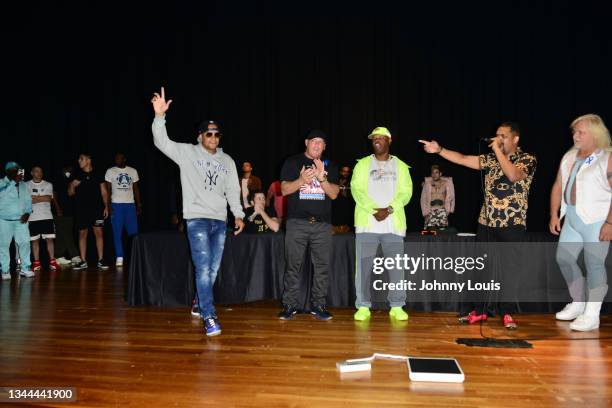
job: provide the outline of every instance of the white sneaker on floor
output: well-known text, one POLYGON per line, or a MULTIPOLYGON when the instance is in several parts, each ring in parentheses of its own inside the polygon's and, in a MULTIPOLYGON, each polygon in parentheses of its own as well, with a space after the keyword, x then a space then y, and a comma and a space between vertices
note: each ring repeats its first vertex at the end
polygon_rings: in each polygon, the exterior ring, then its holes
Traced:
POLYGON ((71 263, 74 265, 79 264, 83 262, 80 256, 76 256, 71 259, 71 263))
POLYGON ((57 263, 62 266, 71 265, 72 263, 69 259, 68 261, 65 257, 61 257, 56 259, 57 263))
POLYGON ((586 306, 586 302, 573 302, 566 305, 563 310, 555 314, 556 320, 569 321, 575 319, 582 314, 583 314, 586 306))
POLYGON ((2 276, 2 280, 10 280, 11 278, 11 277, 10 273, 2 273, 1 276, 2 276))
POLYGON ((25 271, 21 270, 19 274, 23 277, 30 278, 35 277, 35 273, 31 271, 25 271))
POLYGON ((118 267, 124 266, 123 265, 123 257, 117 257, 116 260, 116 264, 114 264, 118 267))
POLYGON ((593 316, 594 315, 581 314, 569 325, 570 329, 576 331, 581 331, 583 332, 598 329, 600 324, 599 315, 593 316))

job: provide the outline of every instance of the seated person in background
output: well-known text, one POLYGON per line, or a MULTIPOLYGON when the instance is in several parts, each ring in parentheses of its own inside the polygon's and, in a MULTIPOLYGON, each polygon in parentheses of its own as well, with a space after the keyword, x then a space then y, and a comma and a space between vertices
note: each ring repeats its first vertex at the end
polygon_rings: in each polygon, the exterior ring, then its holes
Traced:
POLYGON ((277 232, 280 227, 280 222, 276 217, 276 213, 273 207, 266 207, 266 198, 264 193, 260 190, 250 192, 248 199, 250 206, 245 209, 245 216, 244 220, 246 233, 263 233, 272 231, 277 232))
POLYGON ((431 177, 426 177, 423 183, 421 198, 420 202, 423 216, 425 220, 424 225, 424 230, 444 229, 448 227, 448 216, 454 212, 455 202, 455 198, 453 182, 451 177, 442 177, 442 173, 438 165, 431 166, 431 177))

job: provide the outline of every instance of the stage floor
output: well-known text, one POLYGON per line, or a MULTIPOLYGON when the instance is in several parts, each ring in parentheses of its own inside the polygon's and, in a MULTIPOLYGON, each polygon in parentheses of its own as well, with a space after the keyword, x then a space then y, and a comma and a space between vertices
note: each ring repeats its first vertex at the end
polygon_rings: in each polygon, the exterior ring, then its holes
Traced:
MULTIPOLYGON (((76 387, 78 402, 56 406, 297 406, 406 406, 424 407, 571 406, 612 407, 612 340, 565 341, 573 338, 612 337, 612 318, 603 317, 601 330, 590 333, 570 333, 568 323, 556 322, 552 315, 518 315, 520 327, 510 338, 546 338, 533 342, 533 349, 508 349, 474 348, 455 344, 456 337, 480 337, 479 326, 458 326, 455 315, 447 313, 411 313, 409 321, 392 323, 385 311, 375 311, 368 323, 357 323, 352 318, 353 309, 335 309, 333 321, 319 322, 307 315, 299 315, 291 322, 276 320, 277 302, 219 306, 218 313, 224 334, 212 339, 203 335, 201 322, 185 309, 130 308, 125 304, 126 272, 114 271, 43 272, 34 280, 16 279, 0 282, 0 387, 76 387), (465 373, 465 383, 461 385, 410 383, 405 363, 390 361, 375 361, 369 377, 341 378, 335 367, 338 360, 368 356, 375 352, 420 356, 450 356, 458 359, 465 373)), ((507 337, 499 319, 494 319, 483 325, 485 336, 507 337)))

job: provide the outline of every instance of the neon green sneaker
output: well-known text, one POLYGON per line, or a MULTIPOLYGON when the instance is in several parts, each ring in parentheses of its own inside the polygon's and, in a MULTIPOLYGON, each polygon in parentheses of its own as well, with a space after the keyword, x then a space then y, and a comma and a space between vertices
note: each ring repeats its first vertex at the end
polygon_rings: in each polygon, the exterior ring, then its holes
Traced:
POLYGON ((389 312, 390 317, 400 321, 404 321, 408 320, 408 314, 404 311, 402 307, 392 307, 389 312))
POLYGON ((371 315, 370 310, 368 307, 359 307, 357 311, 354 315, 354 320, 361 321, 363 321, 369 319, 371 315))

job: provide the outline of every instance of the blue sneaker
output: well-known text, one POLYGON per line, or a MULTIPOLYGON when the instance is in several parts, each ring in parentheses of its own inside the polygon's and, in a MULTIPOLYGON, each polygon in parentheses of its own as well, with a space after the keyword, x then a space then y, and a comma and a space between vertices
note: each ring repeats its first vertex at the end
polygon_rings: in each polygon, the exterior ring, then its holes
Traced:
POLYGON ((210 317, 205 319, 204 320, 204 324, 207 337, 208 336, 215 336, 221 334, 221 326, 216 322, 214 318, 210 317))
POLYGON ((325 306, 316 306, 318 307, 314 307, 311 311, 311 313, 316 319, 320 320, 325 321, 331 320, 333 318, 332 314, 328 311, 327 310, 325 306))

